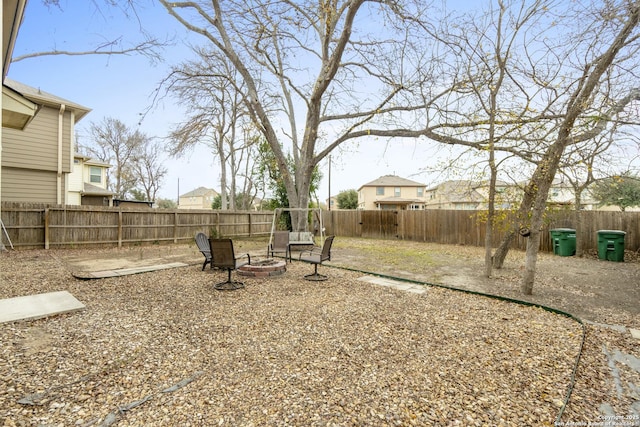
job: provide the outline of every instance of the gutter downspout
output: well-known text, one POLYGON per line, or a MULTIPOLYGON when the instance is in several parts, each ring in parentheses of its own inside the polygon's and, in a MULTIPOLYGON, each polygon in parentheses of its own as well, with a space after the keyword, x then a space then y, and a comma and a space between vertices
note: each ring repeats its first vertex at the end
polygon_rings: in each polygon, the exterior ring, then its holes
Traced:
MULTIPOLYGON (((70 196, 69 187, 69 178, 74 169, 74 158, 76 151, 75 128, 75 110, 70 110, 69 130, 70 146, 69 165, 69 169, 70 173, 66 175, 64 190, 64 205, 69 204, 69 194, 70 196)), ((84 179, 81 180, 84 182, 84 179)), ((84 190, 84 183, 83 188, 84 190)))
POLYGON ((64 113, 66 108, 65 104, 61 104, 59 112, 58 125, 58 141, 57 176, 57 204, 60 205, 62 204, 62 169, 63 151, 62 153, 63 145, 63 123, 64 113))

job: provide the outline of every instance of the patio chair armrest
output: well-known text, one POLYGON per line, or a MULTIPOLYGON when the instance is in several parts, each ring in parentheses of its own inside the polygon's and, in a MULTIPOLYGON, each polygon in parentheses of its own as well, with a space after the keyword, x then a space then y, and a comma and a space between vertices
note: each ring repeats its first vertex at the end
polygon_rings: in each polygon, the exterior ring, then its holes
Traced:
POLYGON ((246 254, 242 254, 235 257, 236 260, 241 259, 239 258, 247 257, 249 265, 250 263, 250 254, 248 253, 244 253, 246 254))
POLYGON ((318 247, 314 247, 314 248, 306 250, 301 251, 299 255, 299 260, 301 259, 303 255, 308 256, 316 255, 320 255, 322 252, 322 248, 318 247))

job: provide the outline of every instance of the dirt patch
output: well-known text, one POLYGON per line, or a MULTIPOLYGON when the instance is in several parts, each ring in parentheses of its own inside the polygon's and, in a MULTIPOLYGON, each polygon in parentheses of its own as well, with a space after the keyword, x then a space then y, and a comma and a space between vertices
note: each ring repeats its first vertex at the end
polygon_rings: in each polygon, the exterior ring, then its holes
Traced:
POLYGON ((524 269, 524 252, 511 250, 503 268, 494 271, 491 278, 484 277, 484 248, 405 241, 386 241, 363 239, 336 239, 332 256, 332 264, 372 272, 522 300, 566 311, 586 320, 602 323, 624 325, 637 328, 640 324, 640 264, 635 256, 626 255, 627 261, 622 263, 599 260, 594 252, 582 257, 564 257, 546 253, 539 253, 533 296, 525 296, 520 290, 520 283, 524 269))

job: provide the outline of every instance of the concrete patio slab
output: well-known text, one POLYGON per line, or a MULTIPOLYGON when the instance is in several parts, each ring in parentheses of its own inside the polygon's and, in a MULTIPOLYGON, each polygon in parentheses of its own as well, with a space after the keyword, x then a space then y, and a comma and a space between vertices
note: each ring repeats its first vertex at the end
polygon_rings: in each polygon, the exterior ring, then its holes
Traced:
POLYGON ((189 265, 181 262, 175 262, 173 263, 161 264, 120 269, 106 270, 91 272, 82 271, 73 273, 73 276, 80 279, 98 279, 102 278, 115 277, 148 272, 179 267, 184 267, 189 265))
POLYGON ((60 314, 73 312, 85 309, 85 305, 80 302, 71 294, 67 291, 54 292, 11 298, 0 300, 0 323, 4 323, 21 320, 32 320, 55 315, 60 314))

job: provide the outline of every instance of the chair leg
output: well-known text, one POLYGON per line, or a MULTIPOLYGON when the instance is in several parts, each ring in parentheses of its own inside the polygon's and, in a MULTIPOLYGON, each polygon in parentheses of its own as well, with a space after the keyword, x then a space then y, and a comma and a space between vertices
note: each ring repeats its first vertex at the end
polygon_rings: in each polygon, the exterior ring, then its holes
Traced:
POLYGON ((318 274, 318 263, 314 263, 314 273, 312 274, 306 275, 303 277, 307 280, 312 281, 324 281, 328 279, 328 277, 324 275, 318 274))
POLYGON ((217 290, 235 290, 240 289, 245 287, 243 282, 233 281, 231 279, 231 269, 227 269, 228 273, 228 277, 226 281, 215 284, 214 287, 217 290))

